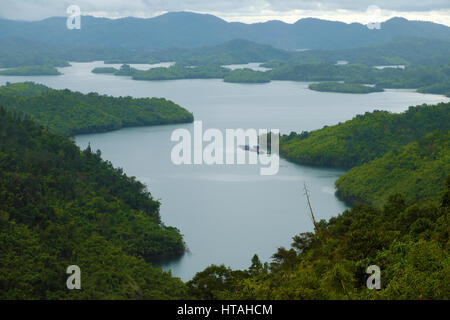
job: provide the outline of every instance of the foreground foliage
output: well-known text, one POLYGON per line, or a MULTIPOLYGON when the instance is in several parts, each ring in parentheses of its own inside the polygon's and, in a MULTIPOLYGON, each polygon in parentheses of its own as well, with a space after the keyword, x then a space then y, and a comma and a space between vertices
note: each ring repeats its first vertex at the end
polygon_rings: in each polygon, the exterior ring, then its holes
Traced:
POLYGON ((273 261, 270 265, 261 263, 256 255, 252 258, 252 263, 248 271, 232 270, 224 266, 211 266, 196 275, 188 284, 190 292, 197 298, 208 299, 450 299, 450 266, 449 243, 450 221, 450 176, 446 183, 446 190, 438 203, 428 200, 408 202, 400 195, 391 196, 382 209, 362 205, 358 205, 336 217, 319 223, 315 233, 303 233, 294 237, 291 249, 280 248, 273 256, 273 261), (371 265, 378 265, 381 270, 381 290, 369 290, 366 286, 367 277, 366 268, 371 265))
POLYGON ((179 255, 185 250, 182 237, 177 229, 162 225, 159 215, 159 202, 154 200, 143 184, 123 174, 122 169, 114 169, 110 163, 102 160, 99 152, 93 153, 89 147, 83 152, 68 139, 51 133, 28 119, 15 119, 0 108, 0 299, 137 299, 141 298, 154 299, 187 298, 186 289, 181 280, 172 278, 170 274, 152 267, 149 262, 157 257, 179 255), (82 290, 67 290, 66 285, 66 268, 70 265, 78 265, 82 272, 82 290))

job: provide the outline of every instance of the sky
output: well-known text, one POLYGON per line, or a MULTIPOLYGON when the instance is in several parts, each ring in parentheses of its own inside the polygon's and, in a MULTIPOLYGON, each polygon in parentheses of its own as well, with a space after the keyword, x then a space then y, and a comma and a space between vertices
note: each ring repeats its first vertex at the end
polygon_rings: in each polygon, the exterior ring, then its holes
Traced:
POLYGON ((378 1, 370 0, 276 0, 0 0, 0 18, 19 20, 40 20, 52 16, 67 16, 66 10, 69 5, 79 5, 82 15, 91 15, 99 17, 116 18, 131 16, 145 18, 153 17, 170 11, 188 11, 213 14, 227 21, 237 21, 247 23, 262 22, 270 20, 280 20, 288 23, 292 23, 302 18, 311 17, 329 20, 342 21, 347 23, 356 22, 364 23, 375 22, 381 22, 395 16, 399 16, 412 20, 432 21, 450 26, 450 0, 382 0, 378 1))

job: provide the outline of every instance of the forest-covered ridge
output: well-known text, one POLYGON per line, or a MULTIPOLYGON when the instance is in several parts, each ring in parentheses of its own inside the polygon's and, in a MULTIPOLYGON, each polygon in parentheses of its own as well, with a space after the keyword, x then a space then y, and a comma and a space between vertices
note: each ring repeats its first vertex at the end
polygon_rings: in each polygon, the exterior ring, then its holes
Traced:
POLYGON ((369 86, 361 84, 350 83, 332 82, 321 82, 319 83, 313 83, 308 86, 309 89, 322 92, 329 92, 346 93, 365 94, 375 92, 381 92, 384 90, 375 86, 369 86))
POLYGON ((282 136, 280 142, 280 153, 289 160, 301 164, 335 167, 350 168, 362 164, 379 157, 390 151, 396 150, 407 144, 423 137, 428 133, 437 130, 447 131, 450 127, 450 103, 440 103, 436 105, 423 105, 411 107, 405 112, 396 114, 384 111, 367 112, 343 123, 323 128, 315 131, 298 133, 292 132, 288 135, 282 136))
POLYGON ((405 146, 390 151, 381 157, 351 169, 336 180, 337 195, 348 202, 354 204, 360 202, 368 203, 378 206, 382 206, 390 195, 397 193, 402 194, 407 201, 429 198, 434 199, 440 199, 441 187, 450 171, 450 130, 431 132, 424 137, 405 146))
POLYGON ((23 66, 11 68, 4 70, 0 70, 0 75, 13 76, 26 76, 47 75, 61 75, 61 71, 60 73, 55 67, 51 66, 40 65, 36 65, 34 66, 23 66))
POLYGON ((82 151, 68 138, 49 132, 26 116, 19 118, 0 108, 0 270, 0 299, 188 299, 186 287, 180 279, 174 278, 168 273, 152 267, 150 261, 163 257, 181 255, 185 249, 182 237, 176 228, 166 226, 160 222, 159 209, 160 203, 154 199, 144 185, 132 177, 126 176, 121 169, 115 169, 109 162, 102 160, 100 152, 93 152, 90 147, 82 151), (77 264, 83 272, 83 290, 66 290, 66 267, 77 264))
POLYGON ((92 92, 88 94, 66 90, 54 90, 38 84, 28 82, 9 84, 0 88, 0 105, 12 112, 28 115, 51 130, 64 135, 72 135, 85 133, 102 132, 119 129, 123 127, 158 125, 176 123, 193 122, 193 114, 171 101, 161 98, 133 98, 129 96, 125 97, 113 97, 92 92))

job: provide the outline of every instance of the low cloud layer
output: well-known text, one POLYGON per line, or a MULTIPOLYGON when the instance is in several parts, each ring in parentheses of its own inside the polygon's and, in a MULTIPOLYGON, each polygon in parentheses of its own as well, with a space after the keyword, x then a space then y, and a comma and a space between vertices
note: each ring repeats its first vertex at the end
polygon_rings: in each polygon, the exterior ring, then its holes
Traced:
POLYGON ((287 22, 292 22, 305 17, 312 17, 349 22, 360 22, 383 21, 394 16, 402 16, 408 19, 427 20, 450 25, 450 2, 446 0, 424 0, 420 1, 402 0, 384 0, 380 1, 366 0, 322 0, 318 1, 302 0, 131 0, 16 0, 1 0, 0 5, 0 18, 19 20, 38 20, 53 16, 65 16, 67 7, 72 4, 78 5, 84 15, 90 15, 113 18, 132 16, 147 18, 171 11, 190 11, 214 14, 228 21, 238 21, 250 23, 277 19, 287 22))

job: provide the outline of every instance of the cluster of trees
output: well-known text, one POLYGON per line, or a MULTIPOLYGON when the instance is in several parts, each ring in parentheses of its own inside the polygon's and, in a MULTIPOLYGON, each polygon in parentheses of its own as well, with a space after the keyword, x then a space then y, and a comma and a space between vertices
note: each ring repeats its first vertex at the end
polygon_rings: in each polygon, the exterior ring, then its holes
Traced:
POLYGON ((235 39, 219 45, 206 47, 202 47, 175 51, 175 53, 171 50, 162 50, 163 56, 172 55, 174 61, 178 61, 186 65, 208 65, 212 64, 219 65, 240 64, 244 64, 252 62, 262 62, 274 59, 286 60, 296 55, 296 53, 292 51, 288 51, 275 48, 269 45, 260 44, 246 40, 240 39, 235 39), (166 55, 165 51, 169 51, 166 55))
POLYGON ((59 75, 61 74, 56 68, 52 66, 39 65, 36 65, 32 66, 23 66, 11 68, 4 70, 0 70, 0 75, 15 76, 24 76, 47 75, 59 75))
POLYGON ((182 237, 176 228, 166 226, 161 223, 159 213, 160 202, 154 200, 143 184, 124 174, 121 169, 114 169, 110 162, 102 161, 100 151, 94 152, 89 147, 83 151, 67 138, 51 133, 27 117, 17 118, 0 108, 0 270, 0 299, 184 299, 188 297, 186 286, 180 279, 174 278, 170 274, 152 267, 150 262, 158 258, 182 254, 185 249, 182 237), (66 268, 70 265, 79 265, 82 273, 82 290, 68 290, 66 286, 66 268))
POLYGON ((21 83, 9 84, 0 88, 0 100, 5 108, 19 114, 26 114, 53 131, 65 135, 71 135, 96 132, 101 132, 118 129, 123 127, 157 125, 175 123, 193 122, 193 115, 178 105, 163 98, 143 98, 137 99, 130 97, 113 97, 94 93, 84 94, 67 90, 55 90, 48 88, 44 90, 42 85, 38 85, 30 83, 21 83), (37 92, 31 96, 30 92, 37 92))
POLYGON ((362 94, 376 92, 381 92, 385 90, 376 86, 369 86, 361 84, 350 83, 336 82, 322 82, 320 83, 314 83, 309 85, 309 89, 322 92, 330 92, 349 93, 362 94))
POLYGON ((441 186, 442 196, 438 201, 424 200, 407 202, 401 194, 396 194, 389 197, 382 208, 378 208, 365 205, 358 205, 327 221, 318 221, 315 233, 307 232, 293 237, 292 248, 288 249, 282 247, 273 255, 271 263, 262 264, 255 254, 248 270, 233 270, 224 266, 212 265, 196 275, 188 284, 190 294, 199 299, 373 299, 450 299, 448 271, 450 267, 449 242, 450 207, 450 176, 446 181, 446 188, 441 186), (366 272, 369 265, 377 265, 381 271, 381 290, 369 290, 365 284, 369 276, 366 272))

